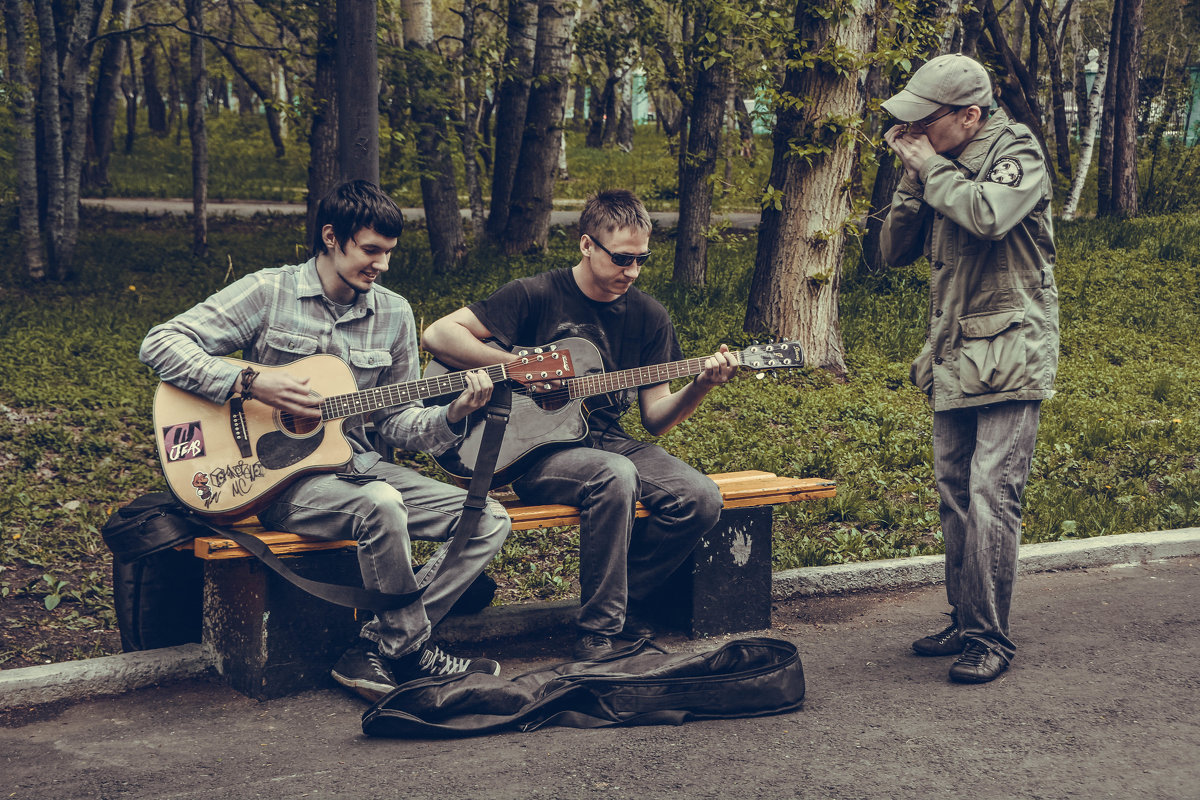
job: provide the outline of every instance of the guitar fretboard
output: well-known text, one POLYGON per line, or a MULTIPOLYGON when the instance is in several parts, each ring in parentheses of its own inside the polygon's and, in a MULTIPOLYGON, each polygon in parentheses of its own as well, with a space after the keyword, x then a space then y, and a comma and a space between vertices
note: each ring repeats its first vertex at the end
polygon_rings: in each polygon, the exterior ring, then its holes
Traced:
MULTIPOLYGON (((701 373, 707 356, 702 358, 695 358, 618 371, 576 377, 570 381, 569 390, 571 399, 584 398, 628 388, 660 383, 701 373)), ((743 351, 730 351, 742 363, 743 351)))
MULTIPOLYGON (((337 419, 363 413, 370 413, 381 409, 414 401, 460 392, 466 387, 465 372, 454 372, 414 381, 394 384, 326 398, 319 405, 323 419, 337 419)), ((507 380, 506 365, 497 364, 484 368, 493 382, 507 380)))

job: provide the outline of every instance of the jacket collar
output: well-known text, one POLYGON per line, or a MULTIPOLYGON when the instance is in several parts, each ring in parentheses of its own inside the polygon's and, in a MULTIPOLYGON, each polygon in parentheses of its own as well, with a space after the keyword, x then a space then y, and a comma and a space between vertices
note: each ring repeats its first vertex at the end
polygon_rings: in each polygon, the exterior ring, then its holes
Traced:
POLYGON ((955 161, 972 174, 976 174, 982 166, 996 139, 1002 131, 1010 122, 1009 118, 1003 109, 997 109, 991 116, 979 133, 966 147, 962 153, 955 161))

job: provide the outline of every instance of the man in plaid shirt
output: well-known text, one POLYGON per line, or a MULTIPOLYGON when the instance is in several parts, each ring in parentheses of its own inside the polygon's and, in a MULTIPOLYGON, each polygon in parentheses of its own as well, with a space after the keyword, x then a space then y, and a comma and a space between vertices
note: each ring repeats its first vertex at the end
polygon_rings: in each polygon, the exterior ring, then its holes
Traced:
MULTIPOLYGON (((246 360, 275 367, 318 353, 335 355, 349 363, 359 390, 419 379, 417 332, 412 308, 404 297, 378 284, 404 226, 400 209, 373 183, 353 180, 334 189, 318 206, 312 257, 303 264, 264 269, 239 280, 146 334, 139 356, 164 381, 220 404, 239 393, 294 415, 314 416, 319 398, 309 392, 308 379, 279 370, 246 373, 220 357, 241 351, 246 360)), ((304 476, 294 481, 258 516, 266 527, 330 540, 355 539, 364 586, 384 592, 403 593, 426 587, 420 600, 398 610, 384 612, 364 625, 360 641, 333 666, 334 679, 369 699, 377 699, 401 683, 424 676, 473 671, 499 672, 499 664, 487 658, 457 658, 430 641, 431 631, 502 546, 511 526, 508 515, 493 500, 460 555, 450 564, 445 546, 415 575, 410 555, 410 539, 448 542, 463 505, 465 491, 382 459, 366 438, 361 417, 348 419, 344 430, 356 454, 343 473, 304 476)), ((465 433, 465 417, 488 403, 493 385, 484 370, 466 373, 467 388, 448 405, 424 407, 416 401, 376 411, 371 418, 379 435, 394 448, 438 454, 457 444, 465 433)))

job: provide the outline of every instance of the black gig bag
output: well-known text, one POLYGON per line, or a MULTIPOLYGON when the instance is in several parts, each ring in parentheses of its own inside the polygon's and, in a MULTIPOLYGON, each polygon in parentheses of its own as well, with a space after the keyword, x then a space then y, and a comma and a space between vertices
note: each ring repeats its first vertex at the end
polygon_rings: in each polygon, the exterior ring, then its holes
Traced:
POLYGON ((470 736, 511 730, 528 731, 551 725, 579 728, 595 728, 622 725, 680 724, 693 720, 754 717, 800 710, 806 687, 799 654, 791 642, 764 637, 737 639, 705 654, 666 653, 644 639, 600 659, 566 662, 508 679, 483 673, 466 673, 413 680, 388 693, 363 714, 362 727, 365 735, 422 738, 470 736))

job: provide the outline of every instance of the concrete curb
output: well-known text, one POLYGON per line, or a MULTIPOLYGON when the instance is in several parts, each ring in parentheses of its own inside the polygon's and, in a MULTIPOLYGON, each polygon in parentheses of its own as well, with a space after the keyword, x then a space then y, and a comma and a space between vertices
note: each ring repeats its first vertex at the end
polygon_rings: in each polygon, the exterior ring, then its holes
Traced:
MULTIPOLYGON (((1018 574, 1109 566, 1200 554, 1200 527, 1167 531, 1123 534, 1085 539, 1024 545, 1020 548, 1018 574)), ((902 589, 944 582, 944 558, 938 555, 794 569, 777 572, 773 575, 772 596, 778 600, 799 596, 823 595, 849 591, 902 589)))
MULTIPOLYGON (((166 681, 199 677, 215 673, 212 656, 201 644, 188 645, 10 670, 0 670, 0 709, 24 707, 64 700, 78 700, 97 695, 119 693, 166 681)), ((1019 557, 1019 574, 1133 564, 1170 558, 1200 556, 1200 527, 1157 532, 1135 533, 1021 546, 1019 557)), ((942 556, 919 557, 787 570, 773 574, 772 596, 775 600, 856 591, 898 590, 940 583, 944 580, 942 556)), ((438 629, 438 638, 450 643, 501 639, 540 634, 570 626, 578 601, 568 600, 488 608, 477 614, 447 619, 438 629)))
POLYGON ((198 677, 212 673, 212 656, 202 644, 188 644, 180 646, 0 671, 0 708, 17 708, 64 700, 74 700, 97 695, 120 693, 166 681, 198 677))

